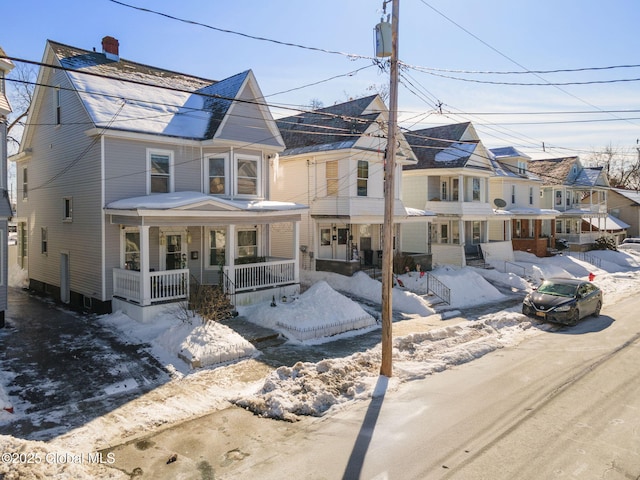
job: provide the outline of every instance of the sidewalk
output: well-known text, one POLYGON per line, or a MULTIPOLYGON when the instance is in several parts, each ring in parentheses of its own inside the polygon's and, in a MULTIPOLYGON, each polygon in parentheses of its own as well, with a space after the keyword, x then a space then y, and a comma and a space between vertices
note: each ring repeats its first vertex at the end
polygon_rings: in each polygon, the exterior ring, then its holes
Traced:
POLYGON ((6 327, 0 330, 0 374, 13 403, 15 420, 10 423, 0 424, 0 433, 33 440, 49 440, 108 412, 169 380, 169 376, 162 367, 145 349, 145 345, 125 344, 91 317, 67 311, 48 300, 33 296, 28 291, 9 287, 9 307, 6 317, 6 327))

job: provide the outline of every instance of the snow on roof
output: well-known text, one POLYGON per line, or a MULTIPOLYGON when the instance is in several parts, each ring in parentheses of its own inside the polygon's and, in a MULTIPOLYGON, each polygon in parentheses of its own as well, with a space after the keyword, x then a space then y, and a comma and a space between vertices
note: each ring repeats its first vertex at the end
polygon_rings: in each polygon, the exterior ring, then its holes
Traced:
POLYGON ((470 156, 474 151, 477 145, 478 144, 472 143, 454 143, 447 148, 435 154, 435 162, 450 162, 465 158, 470 156))
POLYGON ((623 230, 629 228, 630 225, 619 219, 609 214, 604 221, 604 227, 602 224, 602 219, 600 219, 600 225, 597 218, 589 217, 582 219, 602 231, 606 230, 607 231, 623 230))
POLYGON ((211 138, 224 117, 250 71, 242 72, 219 82, 152 67, 121 59, 117 61, 110 60, 102 54, 60 44, 56 42, 49 42, 61 65, 67 69, 67 73, 96 127, 106 127, 123 130, 193 139, 211 138))
POLYGON ((520 158, 530 159, 531 157, 521 152, 514 147, 510 146, 506 147, 493 148, 489 150, 494 157, 498 159, 505 158, 522 157, 520 158))
POLYGON ((621 195, 622 195, 637 204, 640 204, 640 191, 636 190, 629 190, 616 188, 612 188, 612 190, 621 195))
POLYGON ((263 200, 231 200, 207 195, 199 192, 187 191, 147 195, 122 199, 109 203, 105 208, 115 210, 168 210, 198 204, 204 202, 214 202, 226 205, 240 210, 253 211, 275 211, 307 209, 307 206, 290 202, 283 202, 263 200))
POLYGON ((436 213, 429 211, 413 208, 409 207, 405 207, 408 216, 434 216, 437 214, 436 213))
POLYGON ((513 214, 520 215, 529 215, 527 214, 539 215, 556 216, 560 214, 560 212, 556 210, 551 209, 529 208, 512 208, 508 210, 513 214))
POLYGON ((596 185, 602 171, 600 168, 583 168, 577 177, 574 182, 575 185, 586 186, 592 186, 596 185))

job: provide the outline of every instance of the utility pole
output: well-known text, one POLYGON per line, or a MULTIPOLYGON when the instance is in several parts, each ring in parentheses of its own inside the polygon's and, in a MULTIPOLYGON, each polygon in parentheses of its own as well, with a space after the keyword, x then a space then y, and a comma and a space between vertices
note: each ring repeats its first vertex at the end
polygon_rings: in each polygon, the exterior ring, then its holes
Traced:
POLYGON ((384 191, 385 199, 384 208, 382 272, 382 356, 380 374, 390 378, 392 374, 392 301, 393 275, 393 237, 394 225, 393 221, 394 207, 394 191, 395 161, 397 142, 396 138, 397 122, 398 80, 398 32, 399 0, 392 0, 392 48, 390 60, 390 95, 385 172, 385 187, 384 191))

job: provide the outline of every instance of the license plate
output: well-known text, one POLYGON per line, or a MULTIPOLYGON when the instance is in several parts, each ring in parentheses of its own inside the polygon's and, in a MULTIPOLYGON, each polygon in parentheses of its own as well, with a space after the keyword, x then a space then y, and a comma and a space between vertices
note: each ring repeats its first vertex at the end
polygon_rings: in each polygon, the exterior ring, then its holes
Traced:
POLYGON ((536 315, 540 317, 545 317, 545 313, 543 312, 536 312, 536 315))

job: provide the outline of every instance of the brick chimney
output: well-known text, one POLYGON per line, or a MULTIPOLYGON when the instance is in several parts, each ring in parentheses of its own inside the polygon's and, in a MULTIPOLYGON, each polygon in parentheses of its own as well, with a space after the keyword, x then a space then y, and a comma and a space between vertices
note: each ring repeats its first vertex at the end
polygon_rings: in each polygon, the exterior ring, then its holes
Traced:
POLYGON ((103 54, 109 59, 115 61, 119 61, 119 42, 116 38, 109 36, 105 36, 102 40, 102 44, 103 54))

